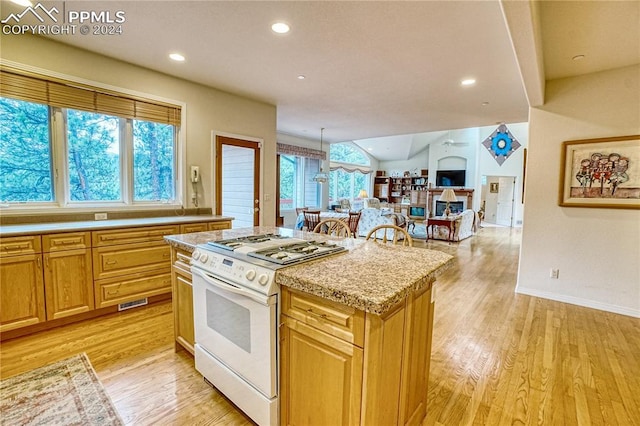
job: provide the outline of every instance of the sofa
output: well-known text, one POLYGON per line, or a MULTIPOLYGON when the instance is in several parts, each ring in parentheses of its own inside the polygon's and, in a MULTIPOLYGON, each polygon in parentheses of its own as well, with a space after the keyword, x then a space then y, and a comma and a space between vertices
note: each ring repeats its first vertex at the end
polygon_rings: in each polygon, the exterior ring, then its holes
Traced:
MULTIPOLYGON (((470 209, 468 209, 457 215, 452 215, 455 219, 455 230, 452 239, 454 241, 460 241, 473 235, 476 229, 477 220, 476 216, 476 212, 470 209)), ((435 225, 430 228, 434 239, 443 240, 449 240, 449 227, 435 225)))
POLYGON ((357 236, 366 237, 369 231, 378 225, 387 224, 396 225, 405 228, 407 224, 407 218, 401 214, 395 213, 390 208, 364 208, 361 212, 361 216, 358 225, 357 236))

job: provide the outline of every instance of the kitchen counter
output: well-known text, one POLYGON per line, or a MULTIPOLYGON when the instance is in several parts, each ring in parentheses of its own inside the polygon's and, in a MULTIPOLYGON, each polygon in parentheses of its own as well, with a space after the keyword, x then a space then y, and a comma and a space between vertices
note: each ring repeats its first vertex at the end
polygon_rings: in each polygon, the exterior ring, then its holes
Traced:
POLYGON ((174 216, 143 218, 125 219, 112 219, 93 221, 46 222, 48 223, 6 225, 0 226, 0 237, 18 236, 32 234, 45 234, 65 232, 88 231, 108 229, 122 229, 132 227, 177 224, 183 224, 201 222, 211 222, 228 220, 232 220, 232 217, 212 215, 192 215, 188 216, 174 216))
POLYGON ((255 227, 229 230, 202 232, 164 237, 170 244, 188 251, 193 251, 195 246, 209 241, 262 233, 274 233, 307 240, 329 239, 347 248, 347 252, 279 269, 276 275, 276 283, 330 300, 373 314, 382 315, 402 300, 410 293, 431 285, 439 274, 446 270, 453 262, 453 257, 442 252, 427 249, 387 245, 351 238, 343 239, 328 237, 323 235, 275 227, 255 227))

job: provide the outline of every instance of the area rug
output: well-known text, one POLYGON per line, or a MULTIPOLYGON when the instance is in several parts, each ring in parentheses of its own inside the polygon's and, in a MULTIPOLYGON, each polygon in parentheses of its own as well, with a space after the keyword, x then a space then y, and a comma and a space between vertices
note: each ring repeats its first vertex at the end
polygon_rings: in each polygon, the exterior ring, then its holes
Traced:
POLYGON ((81 353, 73 357, 0 381, 0 421, 2 425, 118 425, 123 424, 85 354, 81 353))

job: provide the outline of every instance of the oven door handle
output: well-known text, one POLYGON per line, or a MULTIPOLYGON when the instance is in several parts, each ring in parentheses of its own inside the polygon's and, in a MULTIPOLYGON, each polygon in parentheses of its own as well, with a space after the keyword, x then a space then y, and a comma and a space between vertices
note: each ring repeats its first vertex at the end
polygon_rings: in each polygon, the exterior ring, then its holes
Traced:
POLYGON ((200 277, 207 283, 224 291, 226 291, 250 298, 252 300, 265 306, 268 306, 274 303, 274 297, 260 295, 227 282, 208 273, 192 267, 192 273, 200 277))

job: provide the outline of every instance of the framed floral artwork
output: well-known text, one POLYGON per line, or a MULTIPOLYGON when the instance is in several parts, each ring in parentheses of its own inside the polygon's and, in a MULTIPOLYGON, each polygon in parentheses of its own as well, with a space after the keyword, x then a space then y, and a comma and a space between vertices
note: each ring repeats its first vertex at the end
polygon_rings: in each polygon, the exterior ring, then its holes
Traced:
POLYGON ((565 207, 623 208, 630 209, 640 209, 640 135, 605 138, 566 141, 562 143, 559 205, 565 207))

